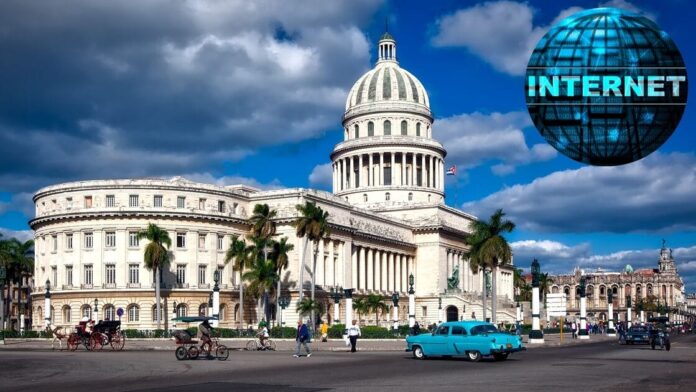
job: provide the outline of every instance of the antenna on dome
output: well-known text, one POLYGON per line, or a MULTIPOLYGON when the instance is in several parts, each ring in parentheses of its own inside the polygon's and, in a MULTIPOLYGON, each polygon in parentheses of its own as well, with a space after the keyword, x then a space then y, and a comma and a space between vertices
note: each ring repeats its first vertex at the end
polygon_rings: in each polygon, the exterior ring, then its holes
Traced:
POLYGON ((385 16, 385 31, 382 35, 379 40, 378 47, 378 62, 385 61, 396 61, 396 43, 394 37, 389 33, 388 16, 385 16))

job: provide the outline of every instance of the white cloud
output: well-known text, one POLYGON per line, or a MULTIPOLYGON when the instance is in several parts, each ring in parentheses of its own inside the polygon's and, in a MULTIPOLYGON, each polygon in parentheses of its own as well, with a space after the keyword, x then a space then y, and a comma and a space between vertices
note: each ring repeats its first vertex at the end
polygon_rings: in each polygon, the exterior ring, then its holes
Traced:
POLYGON ((328 163, 315 166, 309 176, 309 180, 310 184, 327 188, 331 188, 333 179, 332 165, 331 163, 328 163))
MULTIPOLYGON (((547 25, 535 25, 533 21, 535 11, 531 4, 504 0, 487 2, 456 11, 452 14, 443 16, 436 21, 436 33, 430 42, 437 47, 464 47, 490 64, 497 70, 512 75, 523 75, 534 47, 551 26, 564 18, 584 9, 576 6, 564 9, 547 25)), ((617 7, 642 14, 654 19, 654 15, 643 11, 626 0, 612 0, 599 6, 617 7)))
POLYGON ((530 127, 532 124, 528 113, 520 111, 515 112, 486 114, 478 112, 458 115, 437 120, 437 137, 448 150, 448 162, 458 165, 461 170, 477 166, 489 161, 501 162, 491 168, 495 175, 505 175, 515 172, 515 166, 553 159, 557 154, 555 150, 546 143, 536 144, 530 148, 527 144, 523 129, 530 127))
POLYGON ((0 234, 2 234, 2 239, 5 240, 12 238, 15 238, 23 242, 33 239, 35 233, 31 230, 13 230, 5 228, 0 228, 0 234))
POLYGON ((523 230, 555 232, 665 232, 696 229, 696 205, 693 201, 693 196, 696 192, 696 155, 676 153, 667 155, 657 152, 642 160, 626 165, 614 167, 585 166, 579 169, 555 172, 526 184, 519 184, 501 190, 477 201, 465 203, 462 208, 478 216, 487 216, 498 208, 502 208, 523 230))

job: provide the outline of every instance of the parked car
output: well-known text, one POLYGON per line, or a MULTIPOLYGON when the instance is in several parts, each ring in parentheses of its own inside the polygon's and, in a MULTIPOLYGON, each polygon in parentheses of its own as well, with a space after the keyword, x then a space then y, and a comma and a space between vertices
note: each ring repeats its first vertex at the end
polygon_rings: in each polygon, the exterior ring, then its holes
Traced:
POLYGON ((431 333, 410 336, 406 339, 407 347, 406 351, 412 352, 414 358, 423 359, 433 356, 460 356, 465 357, 472 361, 478 361, 484 356, 491 356, 500 361, 507 359, 511 353, 526 350, 519 336, 499 331, 492 323, 476 321, 443 322, 431 333))
POLYGON ((636 325, 628 329, 625 334, 620 335, 619 340, 620 344, 650 344, 650 336, 648 328, 640 325, 636 325))

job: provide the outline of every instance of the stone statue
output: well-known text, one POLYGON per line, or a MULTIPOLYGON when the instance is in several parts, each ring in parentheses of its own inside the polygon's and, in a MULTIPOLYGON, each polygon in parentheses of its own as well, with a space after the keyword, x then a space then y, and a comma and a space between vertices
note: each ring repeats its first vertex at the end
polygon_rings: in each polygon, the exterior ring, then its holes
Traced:
POLYGON ((447 280, 448 285, 448 289, 452 290, 453 289, 457 289, 459 286, 459 266, 455 265, 451 276, 447 280))

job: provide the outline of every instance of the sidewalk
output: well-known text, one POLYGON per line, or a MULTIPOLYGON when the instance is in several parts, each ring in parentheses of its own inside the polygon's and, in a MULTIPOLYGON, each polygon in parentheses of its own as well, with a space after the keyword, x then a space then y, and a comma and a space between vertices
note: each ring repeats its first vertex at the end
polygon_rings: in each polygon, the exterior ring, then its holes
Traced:
MULTIPOLYGON (((569 334, 564 334, 562 345, 559 334, 546 334, 544 344, 528 344, 528 337, 523 336, 523 341, 528 350, 540 347, 553 347, 577 345, 600 341, 614 341, 617 337, 608 337, 604 335, 591 335, 589 340, 572 339, 569 334)), ((172 339, 134 339, 127 339, 124 350, 129 351, 172 351, 177 347, 172 339)), ((358 344, 359 351, 404 351, 406 347, 404 339, 359 339, 358 344)), ((5 350, 51 350, 51 340, 45 339, 6 339, 4 345, 0 343, 0 351, 5 350)), ((312 351, 344 351, 348 349, 343 339, 329 339, 328 343, 316 340, 311 343, 312 351)), ((232 339, 220 339, 221 343, 234 350, 243 350, 250 338, 236 338, 232 339)), ((295 351, 295 339, 273 339, 276 343, 278 351, 295 351)), ((85 351, 84 347, 79 347, 78 350, 85 351)), ((65 350, 66 344, 63 340, 63 349, 65 350)), ((102 350, 111 350, 106 347, 102 350)), ((56 343, 56 351, 59 345, 56 343)))

